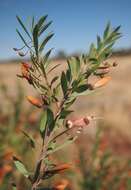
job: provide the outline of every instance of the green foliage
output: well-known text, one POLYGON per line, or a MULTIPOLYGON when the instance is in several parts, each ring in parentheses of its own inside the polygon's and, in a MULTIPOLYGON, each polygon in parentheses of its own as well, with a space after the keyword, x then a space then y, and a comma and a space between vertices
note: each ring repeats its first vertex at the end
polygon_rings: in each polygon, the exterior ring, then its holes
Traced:
POLYGON ((25 176, 27 179, 29 177, 29 173, 22 162, 15 157, 13 157, 14 163, 16 167, 19 171, 19 172, 25 176))
MULTIPOLYGON (((47 22, 47 15, 41 17, 36 22, 33 16, 31 24, 31 28, 29 31, 23 23, 21 19, 17 15, 17 19, 23 30, 28 38, 28 40, 24 38, 22 34, 17 29, 17 32, 24 44, 22 48, 16 50, 20 55, 24 56, 29 52, 31 60, 31 66, 25 65, 23 70, 21 78, 26 79, 29 84, 36 90, 40 97, 42 102, 42 106, 38 106, 39 100, 35 99, 32 100, 32 104, 37 106, 37 107, 41 107, 42 113, 40 124, 40 136, 42 141, 41 150, 40 156, 36 164, 36 166, 33 172, 33 179, 32 186, 33 190, 36 190, 37 187, 43 178, 41 176, 41 171, 48 172, 48 163, 44 169, 43 163, 49 156, 51 154, 57 151, 74 142, 78 136, 75 133, 72 137, 70 134, 70 129, 66 129, 65 125, 67 117, 73 111, 69 109, 79 96, 86 96, 90 94, 95 91, 88 83, 90 77, 98 70, 100 66, 105 66, 105 62, 112 52, 112 48, 117 39, 121 36, 119 32, 120 27, 112 29, 109 23, 105 29, 102 39, 99 35, 97 38, 97 45, 92 44, 90 50, 89 54, 83 55, 79 57, 71 57, 66 61, 67 69, 60 74, 60 76, 51 76, 52 72, 58 68, 60 64, 52 65, 52 62, 49 60, 52 49, 45 52, 45 47, 49 41, 54 35, 53 33, 47 33, 48 28, 52 22, 47 22), (67 138, 63 138, 63 141, 62 145, 59 141, 59 138, 63 137, 64 134, 67 138), (19 50, 27 51, 25 53, 19 52, 19 50), (36 187, 33 188, 34 184, 36 187)), ((15 165, 17 161, 17 167, 20 171, 22 173, 27 176, 26 170, 22 163, 17 160, 15 163, 15 165)), ((34 142, 31 136, 24 132, 25 136, 29 139, 30 142, 37 150, 38 146, 34 146, 34 142)))

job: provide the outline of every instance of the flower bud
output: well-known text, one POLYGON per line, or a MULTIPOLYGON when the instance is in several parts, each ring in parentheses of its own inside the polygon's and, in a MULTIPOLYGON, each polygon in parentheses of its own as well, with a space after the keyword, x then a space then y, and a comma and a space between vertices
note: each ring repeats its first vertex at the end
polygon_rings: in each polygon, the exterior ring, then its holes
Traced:
POLYGON ((119 64, 115 62, 113 62, 112 66, 115 67, 119 64))
POLYGON ((43 107, 42 106, 42 104, 40 100, 31 96, 27 96, 27 100, 33 105, 39 108, 43 107))
POLYGON ((102 87, 103 86, 107 84, 111 79, 111 77, 109 76, 107 77, 105 77, 99 80, 93 85, 93 89, 102 87))
POLYGON ((18 49, 17 48, 13 48, 14 51, 18 51, 18 49))
POLYGON ((23 78, 25 78, 31 85, 33 82, 31 76, 29 72, 29 70, 31 67, 28 63, 24 63, 24 61, 21 66, 22 79, 23 78))
POLYGON ((26 55, 22 52, 20 51, 18 52, 19 56, 21 56, 22 57, 26 55))
POLYGON ((83 118, 84 117, 72 120, 68 120, 67 122, 67 126, 68 128, 77 127, 81 130, 80 128, 83 127, 87 126, 89 123, 90 122, 88 118, 85 117, 83 118))
POLYGON ((30 64, 26 62, 23 62, 21 63, 23 67, 27 70, 31 69, 31 65, 30 64))
POLYGON ((59 173, 64 171, 68 169, 71 169, 72 168, 71 164, 65 163, 66 164, 62 164, 57 166, 51 170, 49 171, 52 173, 59 173))
POLYGON ((109 73, 110 69, 109 68, 105 68, 103 69, 98 69, 95 74, 96 75, 100 75, 98 76, 104 75, 108 73, 109 73))

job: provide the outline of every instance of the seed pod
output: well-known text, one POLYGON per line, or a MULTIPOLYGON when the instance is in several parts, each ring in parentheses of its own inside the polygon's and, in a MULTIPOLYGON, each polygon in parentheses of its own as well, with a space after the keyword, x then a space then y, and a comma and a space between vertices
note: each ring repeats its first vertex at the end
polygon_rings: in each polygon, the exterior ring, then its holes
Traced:
POLYGON ((105 77, 99 80, 93 85, 93 89, 102 87, 103 86, 107 84, 111 79, 111 77, 109 76, 107 77, 105 77))
POLYGON ((31 96, 27 96, 27 100, 33 105, 39 108, 42 108, 42 104, 40 100, 31 96))

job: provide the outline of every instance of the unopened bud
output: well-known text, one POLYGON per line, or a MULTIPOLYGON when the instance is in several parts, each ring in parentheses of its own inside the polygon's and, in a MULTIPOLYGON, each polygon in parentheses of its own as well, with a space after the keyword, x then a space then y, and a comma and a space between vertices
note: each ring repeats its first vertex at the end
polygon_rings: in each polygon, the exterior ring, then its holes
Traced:
POLYGON ((22 57, 26 55, 24 53, 19 51, 18 53, 20 57, 21 56, 22 57))
POLYGON ((108 67, 103 69, 99 68, 96 72, 95 75, 99 76, 104 75, 109 73, 110 69, 108 67))
POLYGON ((31 96, 28 96, 27 99, 31 104, 39 108, 43 107, 42 106, 42 104, 40 100, 31 96))
POLYGON ((111 77, 109 76, 107 77, 105 77, 99 80, 93 85, 93 89, 102 87, 103 86, 107 84, 111 79, 111 77))
POLYGON ((30 64, 26 62, 23 62, 21 63, 23 67, 27 70, 31 69, 31 65, 30 64))
POLYGON ((111 65, 114 67, 115 67, 119 64, 115 62, 111 65))
POLYGON ((13 48, 14 51, 18 51, 18 49, 17 48, 13 48))
POLYGON ((72 168, 72 165, 67 163, 63 164, 57 166, 50 171, 53 173, 59 173, 72 168))

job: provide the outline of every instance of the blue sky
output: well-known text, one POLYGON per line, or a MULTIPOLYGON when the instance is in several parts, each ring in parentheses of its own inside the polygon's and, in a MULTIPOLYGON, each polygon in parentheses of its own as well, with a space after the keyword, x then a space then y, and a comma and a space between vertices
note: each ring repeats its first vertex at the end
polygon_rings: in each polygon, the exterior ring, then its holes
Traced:
POLYGON ((17 35, 15 30, 18 25, 16 18, 16 15, 19 15, 26 23, 33 15, 37 18, 42 15, 48 14, 49 18, 48 19, 53 21, 51 28, 55 33, 54 37, 49 44, 48 47, 55 47, 54 53, 56 53, 60 50, 64 50, 69 53, 80 51, 88 51, 90 43, 96 41, 96 35, 102 33, 107 22, 110 20, 113 26, 121 25, 122 26, 121 30, 123 34, 123 36, 119 41, 115 47, 118 48, 122 48, 131 47, 131 0, 0 0, 0 59, 8 59, 16 57, 16 55, 12 48, 21 45, 21 42, 17 35))

